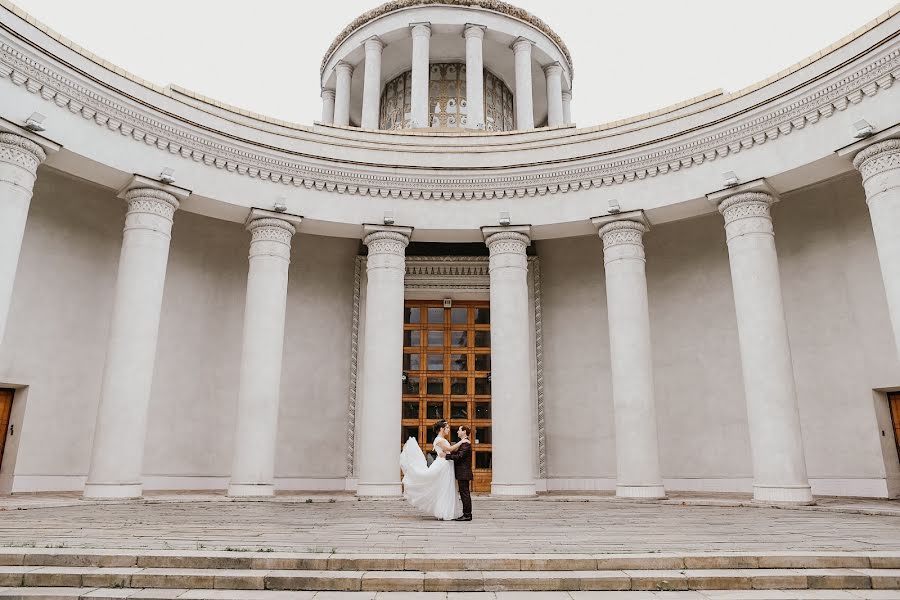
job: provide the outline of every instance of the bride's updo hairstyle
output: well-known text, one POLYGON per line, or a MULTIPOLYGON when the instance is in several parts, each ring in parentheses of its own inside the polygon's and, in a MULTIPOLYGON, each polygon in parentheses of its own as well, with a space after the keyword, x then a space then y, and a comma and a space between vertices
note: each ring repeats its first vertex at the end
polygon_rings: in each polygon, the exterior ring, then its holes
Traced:
POLYGON ((448 425, 447 421, 442 419, 435 423, 434 428, 433 427, 434 431, 435 434, 439 434, 442 430, 444 427, 448 425))

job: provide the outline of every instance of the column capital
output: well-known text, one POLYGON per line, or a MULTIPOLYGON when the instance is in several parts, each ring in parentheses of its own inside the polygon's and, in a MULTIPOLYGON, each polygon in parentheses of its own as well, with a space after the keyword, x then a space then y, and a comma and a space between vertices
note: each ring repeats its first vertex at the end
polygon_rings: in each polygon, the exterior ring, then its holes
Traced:
POLYGON ((10 163, 29 170, 32 174, 36 173, 37 168, 47 157, 46 153, 42 147, 36 143, 22 136, 12 133, 0 132, 0 161, 10 163))
MULTIPOLYGON (((137 190, 153 190, 164 193, 164 195, 156 195, 150 194, 149 197, 158 197, 161 199, 164 197, 172 198, 170 202, 174 204, 175 208, 178 208, 179 204, 188 198, 192 193, 190 190, 169 184, 164 183, 157 180, 139 175, 133 175, 129 181, 118 191, 116 198, 128 200, 131 192, 137 190)), ((130 195, 135 198, 135 193, 130 195)))
POLYGON ((253 208, 249 213, 245 221, 245 229, 254 234, 254 242, 256 239, 256 231, 261 228, 273 228, 282 230, 288 233, 287 240, 296 233, 298 226, 303 222, 303 217, 263 209, 253 208))
POLYGON ((417 37, 431 37, 432 31, 430 22, 420 22, 416 23, 410 23, 411 36, 414 38, 417 37))
POLYGON ((767 193, 758 191, 750 191, 736 194, 723 199, 718 205, 719 212, 724 216, 726 225, 741 219, 759 217, 771 219, 770 206, 776 202, 776 198, 767 193))
POLYGON ((464 27, 463 33, 463 37, 467 38, 474 38, 478 39, 483 40, 487 27, 482 25, 467 23, 464 27))
POLYGON ((510 47, 514 50, 515 53, 526 52, 530 53, 532 48, 536 44, 531 40, 523 37, 520 37, 513 41, 510 47))
POLYGON ((527 225, 525 226, 491 226, 482 228, 482 233, 491 256, 495 256, 501 254, 518 254, 525 255, 527 247, 531 244, 531 227, 527 225))
POLYGON ((562 97, 564 101, 571 101, 573 96, 572 95, 572 91, 567 91, 565 89, 562 93, 562 97))
POLYGON ((379 254, 392 254, 400 256, 405 256, 405 249, 408 245, 413 231, 411 227, 381 225, 364 225, 364 235, 363 242, 369 249, 370 254, 374 253, 379 254))
MULTIPOLYGON (((598 231, 598 235, 607 243, 607 234, 611 234, 617 232, 633 232, 637 233, 637 243, 640 243, 642 235, 650 230, 650 223, 643 210, 635 210, 622 213, 591 218, 591 222, 598 231)), ((617 236, 610 235, 610 245, 616 245, 612 242, 614 237, 620 238, 627 237, 623 235, 617 236)), ((620 243, 626 243, 623 239, 620 243)))
POLYGON ((335 68, 335 72, 337 73, 342 71, 352 75, 354 70, 354 66, 346 61, 341 61, 336 64, 335 68))
POLYGON ((853 166, 860 171, 864 181, 876 175, 893 170, 900 172, 900 139, 889 139, 870 145, 858 153, 853 160, 853 166))
POLYGON ((363 43, 366 53, 373 52, 381 52, 385 46, 384 42, 377 36, 372 36, 364 41, 363 43))
POLYGON ((320 95, 323 99, 335 100, 336 96, 336 91, 332 89, 326 88, 322 88, 320 95))
POLYGON ((545 74, 548 77, 562 74, 562 67, 559 62, 554 62, 542 67, 545 74))

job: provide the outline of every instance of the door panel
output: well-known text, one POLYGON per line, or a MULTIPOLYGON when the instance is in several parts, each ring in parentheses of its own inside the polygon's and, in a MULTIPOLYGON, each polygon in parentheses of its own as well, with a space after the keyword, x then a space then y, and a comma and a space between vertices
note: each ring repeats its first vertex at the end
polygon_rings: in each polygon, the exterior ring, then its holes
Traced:
POLYGON ((11 412, 11 408, 14 392, 14 390, 8 389, 0 389, 0 466, 2 466, 3 455, 7 434, 9 427, 9 423, 11 412))
POLYGON ((415 437, 424 451, 429 452, 435 433, 432 426, 441 419, 449 420, 454 436, 459 425, 468 425, 472 431, 474 471, 473 491, 489 493, 491 481, 491 456, 490 311, 487 301, 454 301, 451 307, 445 308, 442 301, 405 301, 403 365, 404 372, 401 445, 410 437, 415 437))

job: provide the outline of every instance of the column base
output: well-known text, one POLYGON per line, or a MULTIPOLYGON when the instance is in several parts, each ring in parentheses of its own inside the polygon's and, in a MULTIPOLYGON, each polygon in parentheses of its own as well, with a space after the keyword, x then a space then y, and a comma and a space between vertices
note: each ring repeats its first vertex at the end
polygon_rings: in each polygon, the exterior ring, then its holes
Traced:
POLYGON ((360 497, 402 497, 402 487, 400 483, 364 483, 360 482, 357 486, 356 496, 360 497))
POLYGON ((496 497, 533 497, 537 495, 536 488, 536 483, 532 483, 512 484, 504 484, 492 483, 491 488, 491 496, 496 497))
POLYGON ((142 499, 142 483, 122 484, 98 484, 86 483, 83 492, 82 498, 86 500, 109 500, 142 499))
POLYGON ((754 484, 753 488, 754 490, 753 501, 764 503, 793 504, 808 505, 815 504, 809 485, 805 485, 785 486, 754 484))
POLYGON ((616 498, 640 499, 653 500, 661 500, 667 498, 664 486, 660 484, 646 485, 616 485, 616 498))
POLYGON ((230 484, 227 493, 228 497, 241 498, 266 497, 272 497, 276 494, 274 484, 230 484))

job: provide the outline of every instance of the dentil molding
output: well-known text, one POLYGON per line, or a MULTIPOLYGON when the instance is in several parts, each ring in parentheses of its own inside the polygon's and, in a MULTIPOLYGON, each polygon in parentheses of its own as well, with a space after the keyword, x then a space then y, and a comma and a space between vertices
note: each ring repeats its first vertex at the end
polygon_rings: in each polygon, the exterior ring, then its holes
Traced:
POLYGON ((760 146, 801 130, 891 87, 900 76, 900 46, 879 53, 878 57, 852 67, 850 71, 836 78, 831 71, 806 84, 810 89, 801 97, 784 102, 772 101, 765 115, 738 117, 727 126, 706 126, 707 132, 685 142, 691 131, 661 147, 656 141, 631 156, 576 158, 577 164, 558 162, 538 166, 526 173, 462 174, 458 176, 397 174, 394 166, 321 166, 304 157, 282 153, 267 154, 251 141, 228 138, 185 122, 174 121, 152 107, 125 104, 117 91, 96 85, 84 75, 79 82, 71 69, 62 66, 49 54, 36 58, 22 51, 9 39, 0 43, 0 75, 8 84, 22 86, 28 91, 110 131, 166 152, 241 176, 335 193, 400 198, 457 200, 491 198, 510 198, 572 192, 626 183, 675 172, 760 146))

